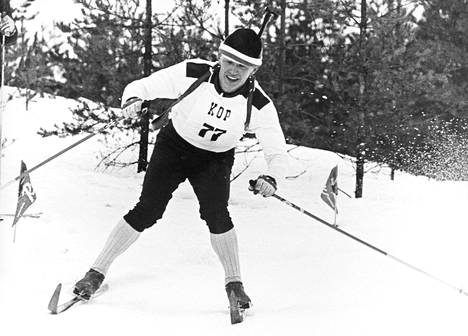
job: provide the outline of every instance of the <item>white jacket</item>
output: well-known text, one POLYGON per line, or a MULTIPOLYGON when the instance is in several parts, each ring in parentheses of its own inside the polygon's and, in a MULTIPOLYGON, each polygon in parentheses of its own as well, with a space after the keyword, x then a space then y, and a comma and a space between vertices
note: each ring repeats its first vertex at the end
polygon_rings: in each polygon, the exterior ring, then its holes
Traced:
MULTIPOLYGON (((207 81, 202 83, 198 88, 173 107, 170 116, 175 129, 179 135, 192 145, 205 150, 216 152, 224 152, 235 147, 244 133, 244 126, 246 118, 248 88, 244 87, 233 93, 225 93, 220 89, 216 72, 207 81)), ((277 181, 285 176, 288 162, 285 139, 279 121, 277 112, 273 103, 261 88, 256 81, 253 99, 251 118, 249 125, 249 132, 255 133, 263 150, 269 168, 267 174, 274 177, 277 181)), ((185 61, 156 72, 147 77, 132 82, 125 88, 122 98, 122 104, 129 98, 136 97, 146 100, 161 98, 175 99, 185 92, 190 85, 210 69, 215 63, 197 59, 185 61)))

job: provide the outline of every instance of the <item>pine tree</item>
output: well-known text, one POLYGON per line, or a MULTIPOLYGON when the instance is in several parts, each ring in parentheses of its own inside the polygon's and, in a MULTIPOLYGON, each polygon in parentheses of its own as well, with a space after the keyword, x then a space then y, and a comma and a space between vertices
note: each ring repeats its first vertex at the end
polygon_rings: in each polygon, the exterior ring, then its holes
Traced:
MULTIPOLYGON (((208 31, 205 23, 213 18, 202 14, 207 12, 211 2, 205 0, 202 4, 187 2, 176 3, 175 12, 167 15, 156 13, 152 15, 152 44, 145 47, 145 8, 140 0, 132 0, 124 3, 116 0, 74 0, 83 6, 82 17, 76 19, 70 24, 59 24, 58 27, 67 38, 67 42, 53 47, 48 53, 54 65, 61 69, 62 79, 59 86, 58 94, 70 98, 81 99, 82 105, 74 111, 75 121, 52 130, 41 130, 42 135, 74 134, 92 129, 92 125, 97 122, 101 123, 110 122, 118 116, 111 108, 121 106, 120 98, 124 88, 127 84, 152 72, 179 62, 186 58, 199 57, 209 59, 214 56, 213 45, 220 43, 218 38, 215 42, 203 35, 208 31), (155 56, 144 62, 144 51, 150 48, 155 56), (87 100, 95 101, 98 105, 90 104, 87 100)), ((142 130, 140 120, 136 118, 115 124, 117 128, 133 132, 142 130)), ((149 103, 149 115, 158 114, 172 102, 166 99, 158 99, 149 103)), ((142 171, 146 161, 144 155, 147 151, 142 148, 137 171, 142 171)), ((117 158, 109 156, 107 162, 118 165, 117 158)), ((123 145, 127 150, 136 144, 123 145)), ((155 135, 150 134, 150 143, 155 135)))
POLYGON ((120 106, 120 97, 125 85, 131 81, 143 75, 143 14, 139 0, 128 1, 124 5, 121 1, 101 0, 94 1, 84 0, 77 0, 76 2, 83 5, 82 17, 76 19, 70 24, 58 24, 59 29, 68 37, 67 45, 56 45, 50 53, 55 63, 63 69, 64 84, 59 93, 64 96, 71 98, 82 97, 116 107, 120 106))
POLYGON ((8 84, 23 89, 21 92, 25 96, 26 108, 27 110, 31 100, 38 95, 42 95, 47 92, 53 92, 54 86, 54 74, 47 56, 47 48, 46 41, 36 33, 28 38, 25 26, 27 22, 32 20, 37 16, 37 12, 31 12, 30 9, 35 0, 26 0, 16 7, 13 15, 19 32, 19 36, 15 44, 11 45, 8 49, 8 58, 10 65, 7 70, 7 74, 8 84))

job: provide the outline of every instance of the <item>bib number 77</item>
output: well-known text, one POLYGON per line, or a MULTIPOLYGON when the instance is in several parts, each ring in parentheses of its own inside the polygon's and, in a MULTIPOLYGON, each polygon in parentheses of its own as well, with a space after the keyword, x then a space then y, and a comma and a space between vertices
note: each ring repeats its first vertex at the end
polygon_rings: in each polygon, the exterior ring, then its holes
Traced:
POLYGON ((211 135, 211 141, 216 141, 222 134, 226 133, 226 130, 219 129, 212 126, 206 123, 204 123, 203 126, 198 135, 201 137, 205 137, 209 132, 211 135))

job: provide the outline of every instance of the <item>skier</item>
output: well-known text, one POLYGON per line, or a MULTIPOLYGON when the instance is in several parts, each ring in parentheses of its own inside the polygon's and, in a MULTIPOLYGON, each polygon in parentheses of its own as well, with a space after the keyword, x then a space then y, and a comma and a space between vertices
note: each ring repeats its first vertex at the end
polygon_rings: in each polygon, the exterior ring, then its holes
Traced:
POLYGON ((15 42, 17 38, 18 34, 15 24, 14 20, 12 18, 12 11, 9 0, 0 0, 0 11, 1 15, 0 22, 0 32, 5 38, 5 45, 9 45, 15 42))
POLYGON ((235 147, 247 127, 255 133, 263 149, 269 170, 258 177, 250 190, 265 197, 272 196, 277 188, 277 181, 283 177, 288 163, 285 140, 274 105, 253 77, 262 63, 262 43, 260 38, 253 30, 242 28, 229 35, 219 47, 219 67, 214 63, 198 59, 188 60, 158 71, 147 77, 133 82, 126 86, 122 98, 122 113, 127 116, 135 116, 140 112, 143 101, 158 98, 177 98, 200 77, 210 71, 208 78, 176 105, 172 109, 169 121, 159 132, 144 180, 139 202, 115 226, 92 267, 74 287, 74 293, 87 300, 99 289, 112 262, 138 239, 141 232, 155 224, 162 216, 173 193, 180 183, 188 179, 198 199, 200 216, 209 228, 211 244, 225 271, 225 289, 229 299, 233 294, 238 304, 243 310, 251 306, 251 300, 244 290, 240 272, 237 237, 228 209, 231 169, 233 164, 235 147), (251 116, 247 116, 247 111, 249 93, 251 93, 251 116))

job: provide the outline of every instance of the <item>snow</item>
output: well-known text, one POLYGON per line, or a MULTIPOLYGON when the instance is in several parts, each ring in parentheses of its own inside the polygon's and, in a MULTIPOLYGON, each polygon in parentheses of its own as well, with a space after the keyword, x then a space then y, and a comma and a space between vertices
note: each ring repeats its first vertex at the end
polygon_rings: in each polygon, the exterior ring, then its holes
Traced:
MULTIPOLYGON (((365 177, 363 199, 354 199, 340 193, 338 223, 341 229, 385 251, 386 256, 326 226, 273 198, 265 199, 247 191, 248 180, 257 176, 265 168, 261 153, 237 154, 234 173, 238 172, 253 158, 251 166, 233 182, 230 209, 239 236, 241 267, 246 290, 253 300, 254 307, 243 324, 230 325, 222 268, 210 246, 208 230, 198 215, 198 205, 189 185, 183 184, 175 194, 162 220, 148 231, 111 267, 107 279, 109 290, 88 304, 79 304, 61 315, 49 315, 47 304, 57 284, 62 281, 64 288, 61 300, 69 299, 72 285, 88 270, 114 225, 136 203, 144 174, 135 174, 136 167, 104 170, 96 167, 107 145, 103 136, 96 136, 33 172, 30 177, 38 198, 25 214, 40 214, 39 218, 24 217, 19 222, 14 243, 10 216, 0 222, 0 315, 2 335, 101 335, 153 334, 158 335, 322 335, 467 335, 468 297, 455 290, 468 287, 466 202, 468 198, 467 182, 441 182, 397 172, 395 181, 390 181, 388 169, 372 169, 365 177)), ((14 97, 8 104, 4 119, 4 136, 9 141, 2 160, 2 184, 18 176, 21 159, 29 168, 85 136, 40 138, 36 130, 71 119, 69 108, 79 103, 59 97, 37 98, 28 111, 15 89, 9 88, 14 97)), ((327 151, 301 147, 291 148, 291 175, 306 171, 299 177, 282 181, 277 194, 330 222, 334 214, 319 197, 332 166, 339 164, 339 188, 353 194, 354 176, 352 162, 327 151)), ((17 183, 0 191, 0 213, 12 214, 16 207, 17 183)))

